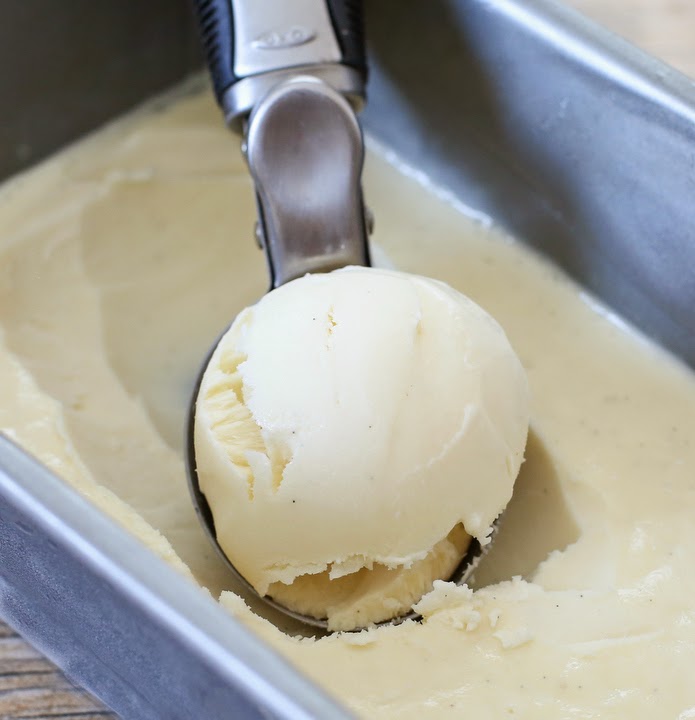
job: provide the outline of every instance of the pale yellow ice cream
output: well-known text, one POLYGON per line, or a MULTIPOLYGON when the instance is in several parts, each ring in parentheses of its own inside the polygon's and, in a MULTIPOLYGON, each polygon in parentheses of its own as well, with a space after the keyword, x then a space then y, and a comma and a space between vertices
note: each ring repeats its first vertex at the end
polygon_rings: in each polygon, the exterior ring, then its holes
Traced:
POLYGON ((196 407, 195 448, 199 483, 212 508, 218 541, 239 572, 263 595, 288 598, 289 592, 276 584, 291 585, 298 577, 328 572, 328 580, 350 579, 334 589, 306 582, 294 594, 293 607, 312 605, 312 614, 331 619, 339 600, 342 618, 331 626, 349 629, 404 613, 440 578, 448 579, 462 557, 446 538, 459 524, 485 545, 493 523, 509 500, 522 461, 529 420, 528 387, 523 368, 499 324, 475 303, 441 282, 396 271, 357 267, 297 279, 263 297, 257 304, 241 312, 215 350, 202 381, 196 407), (350 618, 346 592, 355 600, 363 594, 354 587, 357 571, 379 567, 409 574, 391 573, 389 591, 384 590, 380 607, 372 589, 369 610, 358 601, 350 618))
POLYGON ((532 396, 531 427, 525 458, 499 533, 472 590, 441 584, 418 605, 426 620, 314 640, 290 638, 240 603, 228 574, 199 527, 189 499, 182 450, 182 428, 193 381, 205 352, 240 309, 257 301, 266 290, 266 267, 251 237, 256 208, 248 174, 209 94, 186 98, 170 109, 128 119, 5 186, 0 193, 0 427, 179 569, 187 565, 195 578, 246 624, 363 718, 410 720, 469 717, 550 720, 584 718, 646 720, 695 718, 695 522, 695 379, 692 373, 611 315, 553 267, 522 246, 468 218, 373 153, 368 153, 364 191, 377 216, 375 257, 380 264, 440 279, 465 294, 500 321, 527 371, 532 396))

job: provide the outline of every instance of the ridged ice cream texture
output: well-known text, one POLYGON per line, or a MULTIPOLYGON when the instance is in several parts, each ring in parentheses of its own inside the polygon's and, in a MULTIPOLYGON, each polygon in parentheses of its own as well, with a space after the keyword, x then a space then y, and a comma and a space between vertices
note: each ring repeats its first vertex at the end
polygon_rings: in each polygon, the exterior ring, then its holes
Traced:
POLYGON ((461 524, 454 546, 465 551, 469 534, 486 544, 493 523, 509 501, 523 457, 529 421, 529 391, 523 367, 499 324, 472 300, 439 281, 390 270, 351 267, 327 274, 306 275, 271 292, 239 314, 216 348, 201 383, 196 406, 195 447, 199 483, 211 506, 219 543, 234 565, 261 595, 303 576, 324 573, 331 581, 369 569, 432 573, 426 558, 436 556, 433 580, 454 570, 459 557, 446 544, 447 536, 461 524))

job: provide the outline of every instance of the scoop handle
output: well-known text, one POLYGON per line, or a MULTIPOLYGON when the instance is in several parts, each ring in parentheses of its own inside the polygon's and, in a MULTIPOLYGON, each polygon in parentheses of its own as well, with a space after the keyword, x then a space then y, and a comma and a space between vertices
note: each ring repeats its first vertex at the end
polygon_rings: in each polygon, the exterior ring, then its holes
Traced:
POLYGON ((277 77, 286 73, 318 75, 329 82, 340 92, 347 96, 363 96, 367 70, 364 35, 362 0, 193 0, 201 36, 216 96, 229 121, 248 113, 272 83, 268 82, 268 76, 277 77), (340 72, 341 67, 349 73, 340 72))

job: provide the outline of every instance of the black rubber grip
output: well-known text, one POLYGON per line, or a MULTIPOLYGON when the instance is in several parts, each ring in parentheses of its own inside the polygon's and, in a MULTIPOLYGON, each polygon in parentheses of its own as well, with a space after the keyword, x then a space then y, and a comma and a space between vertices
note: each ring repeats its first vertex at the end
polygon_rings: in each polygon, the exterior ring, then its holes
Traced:
POLYGON ((219 103, 226 89, 236 82, 237 78, 234 73, 234 30, 231 0, 193 0, 195 11, 198 19, 201 38, 204 49, 216 96, 219 103))
POLYGON ((367 72, 363 4, 362 0, 326 0, 334 29, 341 51, 343 64, 350 66, 361 72, 366 80, 367 72))

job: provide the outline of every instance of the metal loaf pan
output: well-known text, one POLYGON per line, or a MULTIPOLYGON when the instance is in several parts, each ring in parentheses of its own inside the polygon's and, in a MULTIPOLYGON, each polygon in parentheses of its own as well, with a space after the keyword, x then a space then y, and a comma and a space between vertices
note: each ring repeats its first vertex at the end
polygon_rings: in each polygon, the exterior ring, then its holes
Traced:
MULTIPOLYGON (((367 7, 371 68, 370 99, 364 118, 367 130, 466 204, 487 213, 524 240, 547 253, 598 296, 691 365, 695 364, 695 91, 694 83, 551 0, 373 0, 367 7)), ((11 443, 0 438, 0 613, 44 653, 126 718, 172 720, 239 718, 340 718, 348 715, 224 612, 11 443)), ((0 10, 0 94, 2 101, 0 174, 9 174, 180 77, 197 65, 193 31, 185 2, 172 1, 74 0, 59 7, 45 0, 28 0, 0 10)))

